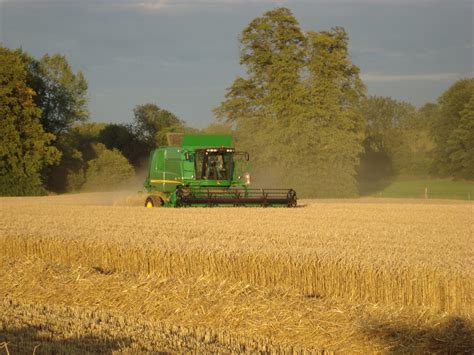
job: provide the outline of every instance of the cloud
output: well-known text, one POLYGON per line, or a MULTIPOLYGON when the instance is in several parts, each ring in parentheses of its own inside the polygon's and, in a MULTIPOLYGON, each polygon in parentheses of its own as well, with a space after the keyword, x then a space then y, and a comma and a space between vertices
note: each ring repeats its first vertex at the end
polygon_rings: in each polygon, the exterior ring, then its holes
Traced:
POLYGON ((350 52, 355 54, 357 55, 361 54, 374 55, 378 55, 393 58, 400 58, 406 55, 407 54, 402 51, 390 50, 391 49, 376 47, 366 47, 350 45, 350 52))
MULTIPOLYGON (((441 0, 133 0, 125 4, 124 7, 133 8, 151 11, 167 11, 172 10, 176 11, 193 9, 202 6, 210 5, 215 6, 237 6, 257 4, 272 4, 278 6, 290 6, 297 3, 302 4, 313 4, 317 3, 324 4, 371 4, 376 5, 380 4, 403 5, 422 5, 441 2, 441 0)), ((463 2, 467 0, 457 0, 463 2)), ((114 0, 110 0, 112 3, 114 0)))
MULTIPOLYGON (((235 5, 246 4, 271 3, 280 4, 285 3, 289 4, 293 2, 306 2, 306 0, 227 0, 80 0, 85 4, 104 4, 124 6, 147 8, 156 10, 173 8, 188 7, 203 5, 235 5)), ((77 3, 77 0, 0 0, 0 3, 32 3, 30 4, 39 3, 77 3)))
POLYGON ((474 73, 443 73, 419 74, 385 74, 377 72, 369 72, 363 73, 361 75, 362 80, 366 82, 382 82, 417 81, 441 81, 457 79, 464 77, 472 77, 474 73))
MULTIPOLYGON (((81 2, 87 5, 107 5, 124 9, 135 9, 160 12, 169 11, 179 11, 199 8, 201 6, 239 6, 257 4, 272 4, 276 6, 290 6, 293 4, 313 4, 317 3, 324 4, 351 4, 355 5, 359 4, 388 5, 412 5, 416 6, 442 2, 442 0, 81 0, 81 2)), ((28 3, 32 4, 45 3, 54 3, 58 4, 63 3, 76 3, 80 2, 76 0, 0 0, 0 4, 28 3)), ((452 0, 453 2, 468 3, 468 0, 452 0)))
POLYGON ((288 1, 278 0, 137 0, 123 5, 124 8, 141 9, 139 10, 162 12, 177 12, 199 8, 201 6, 226 6, 256 4, 262 3, 269 4, 282 5, 289 2, 288 1))
MULTIPOLYGON (((185 11, 198 9, 205 6, 212 7, 239 6, 257 4, 268 4, 277 6, 290 5, 293 3, 304 3, 308 0, 79 0, 0 0, 0 5, 31 4, 80 4, 86 6, 90 6, 105 7, 110 9, 133 10, 148 12, 180 13, 185 11)), ((331 0, 322 0, 326 2, 331 0)))

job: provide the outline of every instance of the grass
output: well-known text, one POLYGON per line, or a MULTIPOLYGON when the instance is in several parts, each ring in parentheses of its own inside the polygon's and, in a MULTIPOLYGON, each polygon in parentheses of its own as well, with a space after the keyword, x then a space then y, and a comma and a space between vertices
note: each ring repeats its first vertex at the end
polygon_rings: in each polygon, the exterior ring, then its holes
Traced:
POLYGON ((417 198, 440 199, 449 199, 472 200, 474 199, 474 182, 462 181, 456 181, 440 179, 424 179, 422 180, 404 180, 394 181, 377 192, 373 193, 373 196, 378 197, 403 198, 417 198))

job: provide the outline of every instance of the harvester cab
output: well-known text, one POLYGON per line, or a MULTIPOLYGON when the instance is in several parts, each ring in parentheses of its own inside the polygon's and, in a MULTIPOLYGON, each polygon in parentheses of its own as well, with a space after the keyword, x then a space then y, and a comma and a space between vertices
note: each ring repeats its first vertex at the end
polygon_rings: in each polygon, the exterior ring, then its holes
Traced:
POLYGON ((250 189, 250 173, 249 154, 245 152, 237 152, 232 146, 232 135, 194 135, 168 134, 168 146, 158 148, 150 153, 148 172, 144 185, 149 194, 145 202, 145 207, 170 206, 178 207, 193 206, 280 206, 295 207, 297 203, 296 191, 289 189, 250 189))

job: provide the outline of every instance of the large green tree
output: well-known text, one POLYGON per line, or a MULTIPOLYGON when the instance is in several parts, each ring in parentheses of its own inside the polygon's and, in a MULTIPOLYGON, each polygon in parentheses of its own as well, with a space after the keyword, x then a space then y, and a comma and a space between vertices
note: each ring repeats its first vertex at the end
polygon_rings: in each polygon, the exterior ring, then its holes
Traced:
POLYGON ((348 38, 343 28, 335 28, 331 31, 303 33, 291 11, 286 8, 277 8, 252 21, 243 31, 240 40, 240 62, 246 69, 247 77, 238 77, 227 90, 224 101, 214 111, 218 118, 234 126, 238 145, 252 154, 257 176, 262 183, 277 185, 291 185, 306 195, 323 196, 352 195, 356 193, 355 177, 364 129, 364 119, 358 108, 360 99, 364 94, 364 87, 358 76, 360 70, 350 62, 347 48, 348 38))
POLYGON ((108 150, 103 144, 99 143, 92 146, 96 154, 95 158, 88 161, 85 173, 85 181, 82 188, 87 191, 105 191, 117 188, 123 187, 123 184, 129 182, 134 175, 134 169, 123 155, 116 149, 108 150))
POLYGON ((466 106, 460 113, 460 117, 459 124, 455 130, 452 133, 447 143, 447 148, 450 153, 450 160, 457 166, 456 173, 459 177, 470 179, 474 179, 474 92, 466 106))
POLYGON ((305 81, 306 90, 304 105, 304 121, 302 133, 306 143, 306 148, 311 154, 303 155, 306 159, 305 165, 309 167, 308 176, 315 185, 318 195, 336 196, 357 194, 356 169, 359 164, 359 155, 362 150, 362 141, 364 137, 365 120, 359 108, 361 100, 364 96, 365 88, 359 77, 359 68, 351 62, 348 51, 348 35, 342 27, 336 27, 328 31, 317 32, 311 31, 307 33, 308 43, 307 49, 308 59, 306 66, 308 77, 305 81))
POLYGON ((81 71, 74 73, 65 56, 58 54, 51 55, 46 54, 39 59, 34 58, 26 52, 22 52, 22 57, 27 69, 27 83, 36 93, 34 99, 35 103, 41 110, 40 122, 46 132, 54 134, 57 138, 53 145, 62 153, 61 163, 57 165, 45 167, 41 172, 47 189, 56 192, 65 192, 69 187, 68 176, 77 170, 79 153, 75 147, 71 147, 74 143, 68 141, 76 137, 75 133, 71 134, 71 128, 76 124, 86 121, 89 115, 87 107, 87 83, 81 71))
POLYGON ((69 192, 73 191, 108 189, 116 187, 116 183, 121 181, 122 171, 128 171, 131 163, 139 169, 142 158, 146 158, 149 152, 144 148, 144 144, 137 139, 129 126, 91 122, 87 122, 73 126, 59 138, 58 144, 61 148, 64 156, 59 165, 50 175, 50 189, 59 192, 69 192), (110 173, 110 180, 108 185, 106 175, 110 173), (113 169, 117 169, 117 173, 113 173, 113 169))
POLYGON ((75 125, 61 135, 56 143, 63 155, 59 165, 47 171, 48 180, 46 181, 48 189, 55 192, 61 193, 80 190, 85 181, 85 171, 89 160, 96 158, 96 153, 92 146, 100 141, 100 133, 107 125, 103 123, 88 122, 75 125))
POLYGON ((23 52, 23 58, 27 64, 28 74, 28 84, 37 93, 34 99, 37 106, 42 109, 41 118, 41 122, 45 130, 58 136, 64 133, 75 123, 87 120, 89 115, 87 107, 87 93, 88 85, 81 71, 74 73, 65 56, 58 54, 50 55, 46 54, 38 60, 23 52))
POLYGON ((40 123, 41 110, 34 103, 35 92, 28 86, 26 77, 27 73, 23 59, 20 51, 13 51, 0 46, 0 138, 0 195, 24 195, 44 193, 40 172, 44 166, 56 163, 60 157, 59 151, 50 144, 55 138, 53 134, 46 133, 40 123))
POLYGON ((363 144, 364 148, 359 169, 359 180, 364 190, 374 186, 381 182, 385 182, 396 176, 402 175, 419 177, 428 175, 431 163, 431 151, 434 146, 429 134, 430 130, 430 122, 427 115, 431 115, 432 107, 427 106, 418 111, 413 105, 386 97, 371 96, 364 100, 362 106, 362 111, 367 121, 365 138, 363 144))
POLYGON ((155 104, 151 103, 148 103, 143 105, 139 105, 134 108, 134 121, 133 125, 134 131, 138 139, 146 145, 148 151, 162 145, 167 145, 166 135, 168 133, 182 131, 184 127, 184 122, 179 119, 176 115, 164 109, 162 109, 155 104))
POLYGON ((433 172, 441 176, 450 176, 469 179, 474 179, 474 171, 472 155, 472 131, 473 127, 472 100, 474 96, 474 80, 473 78, 459 80, 448 88, 438 99, 439 112, 432 126, 432 134, 436 144, 433 168, 433 172))
POLYGON ((109 149, 117 149, 123 154, 134 167, 138 167, 148 158, 149 152, 145 144, 140 141, 134 131, 132 125, 116 124, 109 124, 99 133, 99 142, 104 144, 109 149))

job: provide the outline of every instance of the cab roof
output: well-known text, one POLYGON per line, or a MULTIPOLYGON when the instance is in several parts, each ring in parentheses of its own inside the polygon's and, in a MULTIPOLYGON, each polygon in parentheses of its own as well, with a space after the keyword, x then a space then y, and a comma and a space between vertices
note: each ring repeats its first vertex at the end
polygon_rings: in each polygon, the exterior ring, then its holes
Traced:
POLYGON ((223 147, 228 148, 232 147, 232 135, 220 135, 198 134, 184 134, 182 138, 181 147, 197 147, 201 148, 212 147, 223 147))

